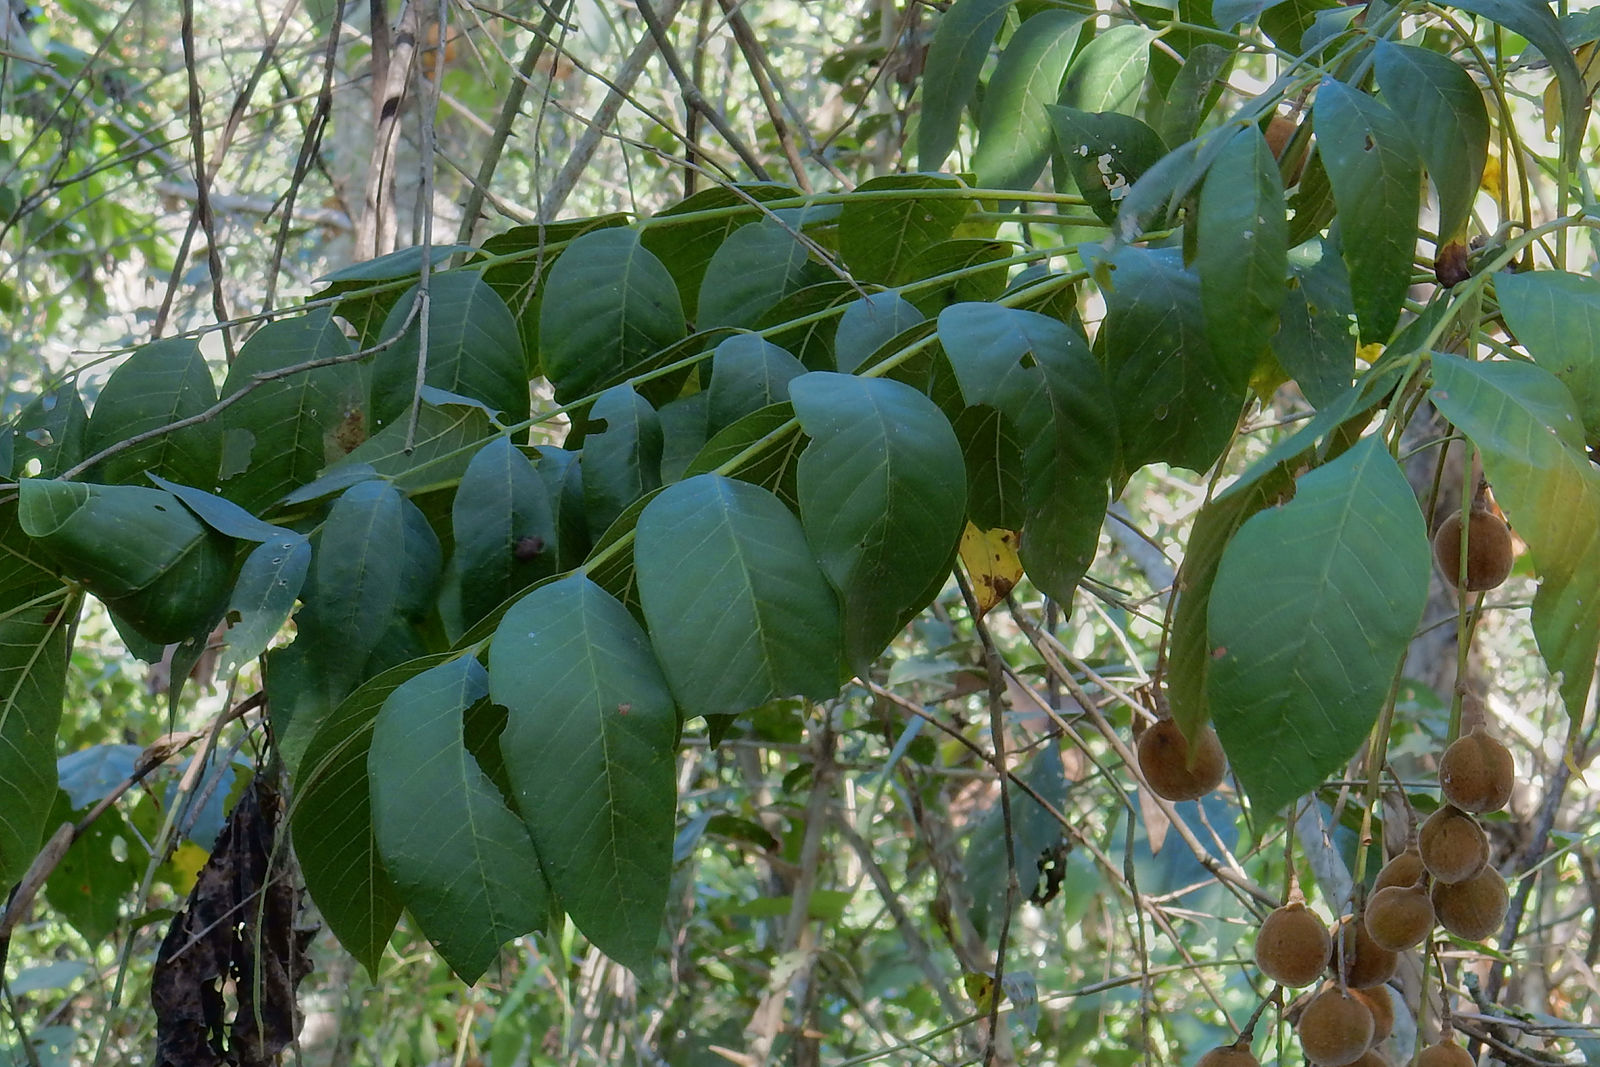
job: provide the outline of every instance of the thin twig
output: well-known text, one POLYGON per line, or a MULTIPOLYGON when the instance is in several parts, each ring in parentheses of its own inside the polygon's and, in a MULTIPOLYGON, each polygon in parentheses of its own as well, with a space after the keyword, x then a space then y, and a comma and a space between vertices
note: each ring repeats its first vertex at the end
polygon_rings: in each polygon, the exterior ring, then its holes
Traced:
POLYGON ((368 348, 342 355, 309 360, 283 368, 257 373, 241 388, 197 414, 139 433, 109 446, 83 460, 58 476, 59 480, 70 480, 96 464, 146 441, 209 421, 253 391, 266 383, 323 367, 358 361, 391 347, 403 337, 417 314, 418 307, 415 303, 409 315, 395 335, 368 348))
POLYGON ((545 51, 548 36, 561 21, 561 11, 570 4, 570 0, 559 0, 547 9, 541 32, 535 33, 518 64, 516 74, 503 102, 488 145, 484 151, 475 179, 471 181, 457 237, 457 243, 470 243, 484 204, 485 195, 502 156, 505 145, 521 109, 532 76, 545 51))
POLYGON ((699 110, 737 154, 759 181, 771 181, 770 176, 754 153, 717 109, 713 108, 697 87, 682 63, 666 32, 666 27, 648 0, 635 0, 636 5, 667 66, 678 84, 687 106, 699 110))
POLYGON ((1005 678, 1003 661, 983 620, 976 598, 964 574, 956 570, 957 582, 982 648, 987 679, 989 718, 993 749, 992 762, 999 784, 999 798, 1003 824, 1007 879, 1005 903, 998 932, 994 975, 995 990, 989 1012, 988 1030, 982 1062, 986 1067, 995 1059, 998 1013, 1012 913, 1017 904, 1020 890, 1016 866, 1014 826, 1006 758, 1004 712, 1005 708, 1005 678))

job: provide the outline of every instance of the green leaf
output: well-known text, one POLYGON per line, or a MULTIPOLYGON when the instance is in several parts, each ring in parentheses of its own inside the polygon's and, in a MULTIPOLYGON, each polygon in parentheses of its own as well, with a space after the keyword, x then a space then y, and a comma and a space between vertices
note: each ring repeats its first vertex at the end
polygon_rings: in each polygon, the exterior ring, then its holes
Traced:
POLYGON ((799 197, 799 191, 781 183, 749 182, 725 186, 719 185, 700 191, 654 215, 641 226, 639 237, 642 246, 660 260, 676 283, 684 309, 691 319, 698 319, 697 301, 705 272, 714 254, 730 233, 758 218, 756 204, 799 197), (674 218, 741 206, 748 210, 709 218, 674 218))
POLYGON ((1279 321, 1279 329, 1272 342, 1273 353, 1285 373, 1299 384, 1302 394, 1319 409, 1347 392, 1355 371, 1354 311, 1347 271, 1342 261, 1326 242, 1317 237, 1290 253, 1291 276, 1279 321))
POLYGON ((1123 470, 1130 471, 1151 462, 1166 462, 1196 471, 1205 471, 1225 449, 1237 422, 1253 362, 1239 351, 1214 352, 1206 338, 1198 278, 1184 267, 1174 251, 1127 247, 1108 255, 1095 249, 1089 254, 1111 269, 1111 289, 1105 295, 1107 309, 1096 342, 1104 358, 1120 430, 1123 470))
POLYGON ((304 608, 296 617, 300 638, 331 683, 348 691, 362 676, 361 671, 383 634, 383 626, 398 613, 405 560, 403 498, 391 485, 378 479, 353 485, 338 498, 314 539, 314 555, 304 608))
POLYGON ((1129 113, 1138 105, 1149 68, 1149 46, 1157 34, 1139 25, 1124 23, 1099 33, 1078 55, 1071 64, 1057 102, 1062 105, 1083 111, 1097 113, 1111 111, 1129 113))
POLYGON ((1339 82, 1323 80, 1312 112, 1319 150, 1338 210, 1341 251, 1349 272, 1356 315, 1362 343, 1386 342, 1397 324, 1404 296, 1410 284, 1420 206, 1421 170, 1407 124, 1387 106, 1339 82))
POLYGON ((925 70, 938 71, 940 76, 922 79, 922 104, 918 133, 918 168, 925 172, 938 171, 955 145, 962 121, 962 113, 974 94, 987 53, 1004 23, 1013 0, 959 0, 942 14, 926 57, 925 70))
MULTIPOLYGON (((425 384, 475 400, 500 413, 507 424, 522 421, 529 416, 530 403, 526 365, 517 324, 502 299, 476 270, 458 270, 430 276, 425 384)), ((411 311, 419 293, 414 287, 399 300, 383 325, 382 337, 401 339, 378 353, 372 366, 371 411, 375 429, 406 420, 416 388, 422 323, 411 311)))
POLYGON ((1339 6, 1338 0, 1283 0, 1267 6, 1260 17, 1260 27, 1270 37, 1272 41, 1289 54, 1298 56, 1306 51, 1305 39, 1321 12, 1338 10, 1339 6))
POLYGON ((61 564, 62 568, 137 628, 145 638, 164 644, 179 641, 216 620, 228 595, 226 581, 233 557, 231 542, 207 529, 170 493, 145 487, 25 479, 20 486, 18 519, 23 530, 61 564))
POLYGON ((947 576, 966 517, 966 492, 960 444, 941 410, 917 390, 895 381, 816 372, 795 380, 791 387, 796 414, 812 442, 800 458, 798 477, 801 519, 808 542, 826 577, 840 595, 845 659, 859 674, 883 649, 898 631, 936 595, 947 576))
MULTIPOLYGON (((95 944, 115 937, 125 899, 137 885, 149 852, 128 847, 138 839, 116 807, 102 811, 74 841, 46 881, 44 890, 50 909, 71 924, 87 940, 95 944)), ((47 826, 58 826, 64 822, 77 822, 86 812, 72 810, 64 792, 60 794, 47 826)))
POLYGON ((212 529, 227 536, 242 540, 261 542, 279 539, 289 532, 284 528, 261 520, 226 498, 189 486, 178 484, 151 472, 147 477, 159 488, 173 494, 198 518, 212 529))
MULTIPOLYGON (((360 444, 366 434, 366 389, 361 368, 352 363, 324 366, 264 381, 219 416, 225 440, 239 449, 241 458, 232 470, 223 470, 222 495, 255 513, 316 477, 323 467, 360 444)), ((262 326, 240 349, 223 386, 223 395, 231 395, 262 376, 279 373, 300 363, 349 355, 355 349, 326 308, 262 326)))
POLYGON ((677 711, 644 631, 621 604, 580 574, 532 590, 506 613, 490 644, 490 693, 510 712, 500 745, 519 806, 554 894, 586 937, 605 953, 636 972, 646 969, 656 949, 669 885, 675 817, 675 751, 679 728, 677 711))
POLYGON ((635 543, 635 566, 641 603, 654 647, 684 715, 737 714, 776 697, 799 694, 818 700, 834 695, 839 687, 840 620, 837 603, 825 577, 813 559, 801 523, 773 494, 756 486, 717 475, 699 475, 670 486, 654 498, 639 517, 635 543))
POLYGON ((1352 756, 1375 723, 1425 605, 1431 560, 1425 525, 1413 491, 1378 436, 1366 438, 1337 459, 1304 475, 1291 502, 1248 518, 1225 548, 1210 595, 1208 628, 1213 660, 1206 686, 1216 728, 1240 782, 1261 812, 1275 812, 1317 785, 1352 756))
MULTIPOLYGON (((1082 336, 1061 321, 1036 313, 985 304, 962 304, 948 309, 939 318, 939 335, 969 407, 986 405, 999 411, 1007 426, 996 428, 995 455, 1002 458, 1014 447, 1021 447, 1025 506, 1020 551, 1025 570, 1042 591, 1068 605, 1074 589, 1094 558, 1109 496, 1108 483, 1117 452, 1118 435, 1109 393, 1099 365, 1082 336)), ((999 487, 1007 486, 1002 467, 999 487)))
POLYGON ((1384 98, 1407 126, 1439 196, 1438 245, 1464 234, 1485 166, 1489 137, 1489 120, 1482 92, 1467 71, 1450 58, 1428 49, 1382 40, 1374 50, 1375 73, 1384 98))
POLYGON ((579 453, 553 446, 543 445, 536 448, 535 469, 546 485, 557 535, 557 573, 573 568, 585 558, 591 545, 587 530, 580 458, 579 453))
MULTIPOLYGON (((348 478, 360 480, 373 474, 388 478, 398 490, 414 493, 455 484, 464 473, 477 444, 494 433, 485 410, 474 404, 435 405, 424 400, 411 445, 407 447, 408 419, 401 418, 383 429, 326 472, 318 482, 328 479, 336 487, 348 478)), ((285 498, 285 503, 313 499, 327 494, 325 489, 310 496, 298 492, 285 498)))
POLYGON ((558 553, 558 534, 548 486, 529 460, 505 437, 496 437, 475 454, 453 499, 452 512, 456 567, 460 578, 462 614, 467 625, 482 618, 513 594, 556 572, 558 553))
POLYGON ((962 445, 968 488, 968 508, 970 521, 982 530, 1020 530, 1026 520, 1025 484, 1023 469, 1023 444, 1012 420, 991 405, 981 404, 964 408, 951 423, 962 445))
POLYGON ((709 436, 709 394, 703 390, 685 396, 681 396, 661 407, 658 411, 663 437, 663 447, 661 463, 661 477, 664 484, 680 480, 688 466, 705 445, 709 436))
POLYGON ((841 208, 839 228, 839 249, 855 280, 890 283, 899 278, 904 267, 915 255, 952 236, 971 205, 965 200, 946 197, 892 199, 877 199, 867 195, 876 190, 961 189, 965 186, 958 178, 928 174, 904 174, 875 177, 857 188, 856 193, 865 195, 847 200, 841 208))
POLYGON ((661 262, 641 245, 638 234, 627 228, 608 228, 584 234, 573 241, 553 267, 546 282, 540 321, 540 353, 545 374, 554 387, 557 400, 566 403, 624 380, 653 353, 685 337, 686 327, 676 284, 661 262))
POLYGON ((1139 119, 1113 112, 1091 113, 1068 107, 1052 105, 1047 109, 1055 131, 1058 173, 1069 174, 1095 214, 1110 225, 1116 221, 1119 203, 1139 178, 1166 154, 1166 148, 1157 134, 1139 119))
POLYGON ((463 981, 474 984, 494 960, 502 944, 541 925, 549 911, 544 881, 529 833, 464 744, 464 712, 488 694, 488 674, 473 656, 464 656, 411 677, 386 698, 374 724, 367 764, 370 782, 373 833, 385 866, 406 905, 443 958, 463 981))
POLYGON ((787 351, 753 334, 739 334, 724 341, 714 350, 709 390, 707 426, 710 433, 715 434, 751 412, 788 399, 790 382, 807 372, 805 366, 787 351))
MULTIPOLYGON (((201 413, 217 402, 216 390, 196 339, 170 338, 144 345, 131 354, 113 373, 100 393, 88 426, 86 448, 91 454, 134 436, 201 413)), ((148 440, 96 464, 89 474, 94 480, 115 483, 133 482, 149 471, 209 490, 217 481, 221 448, 220 426, 215 422, 205 422, 148 440)))
POLYGON ((35 460, 41 465, 36 477, 54 478, 81 461, 86 455, 87 414, 75 384, 66 382, 36 398, 26 406, 11 425, 13 431, 13 470, 18 475, 30 474, 27 466, 35 460))
POLYGON ((246 559, 231 595, 225 616, 228 626, 217 662, 218 677, 229 677, 264 652, 271 641, 287 621, 305 581, 312 557, 311 543, 301 535, 285 532, 281 538, 258 545, 246 559))
MULTIPOLYGON (((841 309, 859 296, 863 288, 852 282, 836 279, 808 285, 786 296, 761 315, 755 328, 764 339, 798 358, 805 368, 816 370, 832 370, 836 366, 833 349, 834 336, 841 309)), ((722 327, 727 336, 735 336, 736 332, 722 327)), ((727 337, 717 337, 718 343, 727 337)))
POLYGON ((1586 439, 1592 443, 1600 442, 1600 283, 1589 276, 1550 270, 1542 270, 1516 274, 1497 274, 1494 287, 1506 323, 1513 335, 1539 366, 1555 375, 1570 392, 1584 426, 1586 439))
POLYGON ((1051 137, 1045 106, 1055 103, 1086 17, 1078 11, 1047 9, 1026 19, 1008 41, 984 93, 978 144, 971 163, 979 186, 989 188, 1030 189, 1037 180, 1050 157, 1051 137))
POLYGON ((838 370, 843 373, 852 373, 863 367, 879 348, 912 327, 925 320, 922 312, 897 293, 891 291, 861 297, 846 306, 838 322, 835 344, 835 356, 838 370))
POLYGON ((697 327, 705 329, 721 326, 755 328, 764 314, 784 298, 824 278, 821 268, 811 262, 808 248, 790 230, 773 219, 767 218, 734 231, 718 248, 707 268, 699 294, 697 327))
POLYGON ((1489 19, 1523 37, 1540 51, 1553 69, 1560 87, 1563 135, 1563 166, 1569 169, 1576 164, 1587 117, 1589 92, 1550 6, 1542 0, 1447 0, 1448 5, 1489 19))
POLYGON ((1199 277, 1207 340, 1214 354, 1236 350, 1254 366, 1265 356, 1279 323, 1279 312, 1285 301, 1288 270, 1287 223, 1283 189, 1277 163, 1259 129, 1252 125, 1233 137, 1212 165, 1201 188, 1194 268, 1199 277))
POLYGON ((410 277, 419 274, 422 267, 423 255, 426 250, 432 268, 436 269, 456 253, 477 251, 471 245, 449 244, 425 247, 420 245, 408 247, 337 269, 315 280, 317 284, 328 285, 352 282, 377 282, 410 277))
POLYGON ((342 701, 311 738, 299 763, 293 765, 299 793, 290 814, 293 844, 307 888, 319 912, 339 942, 376 980, 379 963, 403 906, 376 845, 368 773, 368 761, 374 722, 385 700, 404 682, 449 659, 449 655, 435 655, 412 661, 373 677, 342 701))
POLYGON ((796 483, 797 459, 808 441, 800 432, 791 404, 785 401, 751 413, 713 436, 684 472, 683 478, 710 473, 723 474, 768 489, 793 509, 798 507, 796 483))
POLYGON ((1561 674, 1560 691, 1575 731, 1582 724, 1600 641, 1600 534, 1600 476, 1584 451, 1581 427, 1569 393, 1554 376, 1540 366, 1518 362, 1472 363, 1438 352, 1433 357, 1434 386, 1429 398, 1482 452, 1485 471, 1495 490, 1495 498, 1527 545, 1541 581, 1532 606, 1533 633, 1550 671, 1561 674))
POLYGON ((1160 117, 1158 132, 1164 144, 1182 144, 1195 136, 1201 121, 1215 103, 1225 81, 1225 74, 1235 58, 1235 53, 1230 49, 1208 42, 1193 46, 1166 95, 1166 101, 1160 117))
MULTIPOLYGON (((65 691, 69 633, 77 604, 68 604, 64 595, 29 606, 10 606, 0 616, 0 883, 14 886, 24 876, 50 829, 49 818, 56 793, 56 743, 65 691)), ((36 586, 42 596, 49 586, 36 586)))
POLYGON ((590 425, 604 427, 585 436, 582 449, 583 491, 590 540, 598 538, 630 504, 661 485, 660 468, 663 440, 659 419, 653 407, 628 385, 624 384, 607 389, 596 401, 589 415, 590 425))
POLYGON ((553 265, 569 242, 591 230, 627 226, 631 220, 627 214, 615 212, 600 216, 517 226, 483 240, 481 251, 485 256, 504 257, 516 256, 483 267, 483 277, 505 303, 517 322, 529 378, 539 373, 539 327, 544 291, 542 283, 553 265))
POLYGON ((1164 682, 1171 713, 1186 737, 1193 738, 1212 717, 1205 690, 1212 660, 1207 617, 1218 566, 1235 532, 1246 520, 1270 505, 1289 499, 1295 484, 1287 464, 1277 464, 1266 475, 1251 480, 1249 484, 1208 501, 1197 514, 1185 545, 1178 583, 1179 594, 1173 612, 1164 682))
POLYGON ((1007 279, 1007 267, 995 262, 1011 256, 1012 248, 1006 242, 965 238, 942 242, 917 255, 906 266, 900 281, 905 283, 899 292, 925 317, 934 317, 948 305, 965 301, 989 301, 997 299, 1004 292, 1007 279), (926 280, 958 271, 962 274, 935 285, 923 284, 926 280))

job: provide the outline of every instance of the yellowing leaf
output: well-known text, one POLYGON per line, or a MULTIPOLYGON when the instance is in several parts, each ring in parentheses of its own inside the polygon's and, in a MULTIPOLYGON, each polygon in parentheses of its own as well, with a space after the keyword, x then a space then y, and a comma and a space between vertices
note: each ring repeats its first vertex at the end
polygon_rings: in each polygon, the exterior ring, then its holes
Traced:
MULTIPOLYGON (((1600 41, 1588 43, 1578 48, 1574 54, 1576 64, 1582 76, 1587 95, 1592 95, 1600 86, 1600 41)), ((1559 131, 1562 113, 1559 80, 1553 76, 1543 95, 1544 133, 1547 140, 1554 142, 1559 131)))
POLYGON ((191 841, 185 841, 174 849, 169 863, 171 872, 170 883, 177 892, 185 895, 192 891, 197 881, 199 873, 209 858, 209 852, 191 841))
POLYGON ((975 1006, 978 1014, 986 1014, 993 1010, 997 993, 1002 1000, 1005 992, 997 989, 993 976, 976 972, 965 972, 962 979, 964 990, 975 1006))
POLYGON ((969 522, 962 535, 959 554, 971 580, 981 616, 1003 600, 1022 577, 1023 569, 1018 553, 1018 536, 1016 532, 1003 529, 983 531, 969 522))

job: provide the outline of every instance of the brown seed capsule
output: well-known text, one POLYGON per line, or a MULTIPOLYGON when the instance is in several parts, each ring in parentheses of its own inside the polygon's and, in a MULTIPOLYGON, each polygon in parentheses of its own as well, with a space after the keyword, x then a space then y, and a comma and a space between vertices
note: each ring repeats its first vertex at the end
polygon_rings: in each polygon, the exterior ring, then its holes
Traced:
POLYGON ((1345 984, 1353 988, 1367 988, 1383 984, 1393 977, 1398 967, 1398 954, 1379 945, 1368 932, 1365 923, 1357 917, 1346 916, 1340 920, 1334 935, 1332 962, 1334 973, 1339 974, 1342 962, 1342 974, 1345 984))
POLYGON ((1482 871, 1489 859, 1488 841, 1482 829, 1471 815, 1447 804, 1425 819, 1419 833, 1419 851, 1429 873, 1440 882, 1452 883, 1464 881, 1482 871))
POLYGON ((1377 1046, 1387 1039, 1393 1032, 1395 1017, 1393 1002, 1385 985, 1365 990, 1355 989, 1350 990, 1351 995, 1367 1007, 1374 1020, 1374 1032, 1371 1045, 1377 1046))
POLYGON ((1494 867, 1487 867, 1477 876, 1459 883, 1438 883, 1432 889, 1432 902, 1440 924, 1451 933, 1468 940, 1482 941, 1500 930, 1508 908, 1508 890, 1504 879, 1494 867))
POLYGON ((1452 1042, 1442 1042, 1422 1049, 1413 1061, 1412 1067, 1475 1067, 1475 1062, 1469 1053, 1459 1045, 1452 1042))
POLYGON ((1309 985, 1318 978, 1328 963, 1331 947, 1331 939, 1324 921, 1296 900, 1275 910, 1263 920, 1255 941, 1255 957, 1258 967, 1265 976, 1284 986, 1297 987, 1309 985))
POLYGON ((1371 1044, 1373 1032, 1373 1018, 1370 1010, 1347 991, 1334 986, 1328 986, 1314 996, 1304 1009, 1295 1027, 1306 1058, 1317 1067, 1343 1067, 1358 1060, 1371 1044))
POLYGON ((1439 769, 1439 778, 1443 795, 1448 802, 1465 811, 1477 813, 1496 811, 1504 807, 1510 797, 1515 781, 1514 760, 1506 747, 1479 727, 1451 744, 1442 756, 1439 769))
MULTIPOLYGON (((1465 589, 1471 592, 1491 590, 1502 584, 1510 573, 1514 556, 1514 548, 1508 527, 1497 515, 1485 508, 1474 507, 1470 512, 1467 528, 1468 536, 1465 589)), ((1433 543, 1436 560, 1447 581, 1456 586, 1461 580, 1461 544, 1462 518, 1459 512, 1452 512, 1442 520, 1435 533, 1433 543)))
POLYGON ((1155 794, 1172 801, 1194 800, 1214 790, 1222 782, 1227 766, 1226 758, 1212 726, 1205 724, 1196 740, 1194 759, 1190 761, 1190 747, 1175 721, 1164 718, 1144 731, 1138 740, 1137 755, 1141 773, 1155 794))
POLYGON ((1388 886, 1375 893, 1366 906, 1364 920, 1367 932, 1380 947, 1399 953, 1422 942, 1435 924, 1434 910, 1427 891, 1421 884, 1409 886, 1388 886))
POLYGON ((1260 1067, 1260 1061, 1251 1053, 1248 1041, 1242 1038, 1232 1046, 1219 1046, 1205 1053, 1197 1062, 1195 1067, 1260 1067))
POLYGON ((1416 848, 1412 847, 1390 859, 1380 871, 1375 880, 1374 893, 1390 886, 1411 886, 1420 881, 1427 871, 1416 848))

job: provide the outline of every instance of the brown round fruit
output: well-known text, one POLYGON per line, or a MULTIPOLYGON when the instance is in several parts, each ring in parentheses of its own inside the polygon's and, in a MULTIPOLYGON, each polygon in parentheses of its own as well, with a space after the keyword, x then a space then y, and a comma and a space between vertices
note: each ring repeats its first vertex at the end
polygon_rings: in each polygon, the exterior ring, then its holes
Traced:
MULTIPOLYGON (((1468 535, 1465 589, 1471 593, 1491 590, 1502 584, 1510 573, 1514 552, 1511 536, 1507 525, 1490 510, 1475 507, 1470 513, 1467 528, 1468 535)), ((1436 559, 1443 574, 1453 586, 1461 582, 1461 545, 1462 517, 1460 512, 1452 512, 1443 519, 1436 531, 1433 543, 1436 559)))
POLYGON ((1451 933, 1468 940, 1482 941, 1500 930, 1508 909, 1508 890, 1504 879, 1494 867, 1486 867, 1480 874, 1465 882, 1436 884, 1432 891, 1432 902, 1440 924, 1451 933))
POLYGON ((1442 1042, 1423 1049, 1414 1059, 1412 1067, 1475 1067, 1475 1062, 1469 1053, 1462 1047, 1452 1042, 1442 1042))
POLYGON ((1137 749, 1138 763, 1143 777, 1157 795, 1172 801, 1194 800, 1214 790, 1222 781, 1227 767, 1226 757, 1212 727, 1206 724, 1197 738, 1192 763, 1190 747, 1175 721, 1165 718, 1146 729, 1139 739, 1137 749))
POLYGON ((1440 882, 1453 883, 1465 881, 1483 870, 1489 859, 1489 845, 1483 830, 1471 815, 1451 805, 1445 805, 1424 821, 1419 833, 1419 852, 1429 873, 1440 882))
POLYGON ((1368 933, 1380 947, 1397 952, 1406 950, 1422 942, 1431 930, 1435 920, 1434 910, 1427 891, 1420 883, 1409 886, 1389 886, 1378 891, 1367 904, 1364 914, 1364 921, 1368 933))
POLYGON ((1395 1018, 1393 1003, 1386 986, 1381 986, 1366 990, 1350 990, 1352 996, 1365 1005, 1373 1017, 1374 1023, 1373 1046, 1379 1045, 1393 1033, 1395 1018))
POLYGON ((1426 871, 1419 852, 1414 846, 1390 859, 1380 871, 1377 876, 1374 887, 1374 893, 1390 886, 1412 886, 1422 880, 1426 871))
POLYGON ((1379 1050, 1372 1048, 1363 1053, 1359 1058, 1351 1063, 1348 1067, 1392 1067, 1390 1060, 1379 1050))
POLYGON ((1255 957, 1258 967, 1265 976, 1284 986, 1297 987, 1309 985, 1316 980, 1328 964, 1331 948, 1331 939, 1324 921, 1297 900, 1276 909, 1263 920, 1255 942, 1255 957))
POLYGON ((1368 932, 1365 923, 1358 917, 1347 916, 1339 920, 1332 956, 1333 973, 1339 974, 1342 962, 1342 976, 1346 985, 1353 988, 1367 988, 1383 984, 1395 975, 1398 964, 1398 954, 1379 945, 1368 932))
POLYGON ((1249 1042, 1242 1039, 1233 1045, 1216 1047, 1204 1054, 1197 1062, 1195 1067, 1260 1067, 1260 1062, 1250 1051, 1249 1042))
POLYGON ((1454 741, 1446 750, 1440 762, 1439 779, 1444 799, 1464 811, 1478 813, 1495 811, 1505 807, 1516 780, 1513 760, 1507 748, 1480 728, 1454 741))
POLYGON ((1295 1027, 1306 1058, 1318 1067, 1342 1067, 1359 1059, 1371 1044, 1373 1032, 1373 1018, 1367 1007, 1349 993, 1331 985, 1315 995, 1302 1012, 1295 1027))

